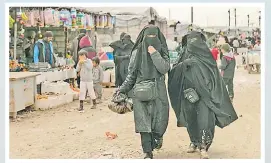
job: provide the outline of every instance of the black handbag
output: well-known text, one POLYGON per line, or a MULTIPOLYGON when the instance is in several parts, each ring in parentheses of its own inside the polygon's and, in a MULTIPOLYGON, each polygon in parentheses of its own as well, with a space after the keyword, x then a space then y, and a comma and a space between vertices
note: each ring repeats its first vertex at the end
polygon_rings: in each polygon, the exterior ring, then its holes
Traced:
POLYGON ((195 102, 199 101, 199 97, 196 91, 196 90, 193 89, 193 88, 189 88, 185 90, 184 91, 184 97, 191 103, 197 103, 195 102))
POLYGON ((141 82, 135 84, 133 92, 134 93, 134 97, 139 100, 145 102, 155 100, 158 96, 157 88, 156 83, 157 82, 156 79, 154 81, 152 80, 141 81, 141 82))

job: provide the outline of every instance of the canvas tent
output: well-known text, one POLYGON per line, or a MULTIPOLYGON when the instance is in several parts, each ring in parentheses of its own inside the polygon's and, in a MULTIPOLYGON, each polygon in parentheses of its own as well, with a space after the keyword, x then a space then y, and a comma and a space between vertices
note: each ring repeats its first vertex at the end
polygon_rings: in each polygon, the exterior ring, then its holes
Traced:
POLYGON ((149 21, 154 20, 156 24, 161 30, 165 35, 166 33, 167 26, 167 22, 166 18, 159 16, 159 15, 155 9, 151 7, 98 7, 87 7, 89 8, 84 8, 85 10, 90 11, 96 13, 110 13, 111 15, 116 17, 116 21, 114 38, 111 39, 116 40, 118 39, 121 32, 126 32, 130 34, 132 38, 132 40, 135 40, 141 30, 144 26, 148 24, 149 21))

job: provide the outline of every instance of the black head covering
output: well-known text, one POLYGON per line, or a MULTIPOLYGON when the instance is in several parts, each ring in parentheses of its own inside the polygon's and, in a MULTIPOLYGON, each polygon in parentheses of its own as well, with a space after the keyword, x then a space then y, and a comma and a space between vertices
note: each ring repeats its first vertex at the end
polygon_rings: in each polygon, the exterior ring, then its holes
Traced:
POLYGON ((120 39, 121 41, 126 34, 125 32, 122 32, 120 36, 120 39))
POLYGON ((124 49, 124 47, 125 47, 123 42, 122 41, 123 37, 127 34, 124 32, 122 32, 120 36, 120 40, 115 41, 110 44, 109 46, 114 49, 113 55, 114 54, 116 50, 120 49, 124 49))
POLYGON ((149 46, 153 46, 160 54, 164 59, 168 60, 169 58, 169 54, 167 45, 166 40, 163 34, 157 26, 152 25, 148 25, 141 31, 138 37, 132 50, 132 52, 136 50, 136 54, 135 61, 136 64, 138 69, 141 69, 142 73, 143 80, 146 79, 153 79, 158 77, 162 75, 159 73, 154 65, 150 55, 148 52, 148 48, 149 46), (153 35, 155 37, 149 37, 149 35, 153 35))
POLYGON ((193 31, 188 35, 187 34, 186 40, 187 38, 187 46, 186 44, 187 50, 186 48, 189 57, 191 57, 191 55, 196 58, 196 59, 202 63, 212 67, 217 67, 217 63, 216 62, 213 58, 211 52, 206 43, 206 39, 204 35, 201 32, 193 31))
POLYGON ((134 45, 134 43, 131 39, 131 36, 127 34, 125 34, 122 39, 122 41, 124 44, 133 45, 134 45))

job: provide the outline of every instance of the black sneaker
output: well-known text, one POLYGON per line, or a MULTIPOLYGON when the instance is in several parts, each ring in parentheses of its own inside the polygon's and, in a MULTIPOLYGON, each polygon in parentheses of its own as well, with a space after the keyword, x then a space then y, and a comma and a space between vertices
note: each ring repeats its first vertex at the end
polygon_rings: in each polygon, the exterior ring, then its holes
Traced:
POLYGON ((147 152, 144 158, 145 159, 153 159, 153 153, 152 152, 148 152, 148 154, 147 152))

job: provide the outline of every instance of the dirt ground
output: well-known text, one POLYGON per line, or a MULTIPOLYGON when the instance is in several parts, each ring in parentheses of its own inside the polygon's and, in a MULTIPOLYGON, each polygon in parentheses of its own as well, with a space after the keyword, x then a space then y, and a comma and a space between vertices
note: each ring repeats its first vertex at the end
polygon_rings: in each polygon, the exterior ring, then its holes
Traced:
MULTIPOLYGON (((24 112, 19 115, 19 119, 15 122, 10 121, 10 159, 79 159, 102 158, 111 158, 132 159, 143 158, 140 142, 140 135, 134 132, 133 113, 123 115, 119 115, 110 111, 107 106, 113 91, 112 87, 104 90, 104 102, 95 110, 90 110, 90 104, 85 104, 86 113, 79 113, 75 110, 79 104, 78 100, 72 103, 58 108, 44 111, 24 112), (119 136, 113 140, 107 140, 105 133, 107 131, 115 133, 119 136)), ((235 83, 235 94, 234 105, 239 117, 237 121, 224 129, 216 128, 214 142, 210 149, 209 154, 211 158, 218 159, 257 159, 261 157, 261 145, 260 98, 260 74, 249 74, 245 71, 241 69, 236 72, 235 83)), ((164 144, 161 150, 154 152, 155 159, 195 159, 200 158, 199 153, 187 154, 186 150, 189 144, 189 138, 185 128, 177 128, 175 115, 172 109, 170 109, 169 125, 166 133, 164 137, 164 144)))

